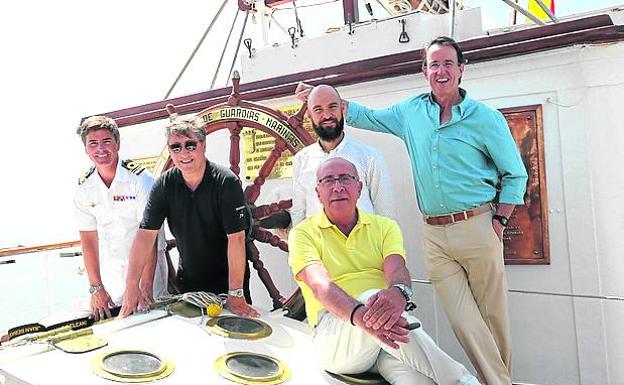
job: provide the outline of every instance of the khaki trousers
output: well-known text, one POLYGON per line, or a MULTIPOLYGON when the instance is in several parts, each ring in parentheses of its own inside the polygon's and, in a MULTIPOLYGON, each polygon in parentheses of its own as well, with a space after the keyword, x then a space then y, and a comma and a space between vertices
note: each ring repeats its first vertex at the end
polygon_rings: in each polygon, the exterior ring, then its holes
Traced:
POLYGON ((440 349, 421 327, 409 332, 409 343, 401 344, 399 349, 393 349, 383 344, 359 328, 352 325, 347 321, 342 320, 327 312, 323 312, 315 329, 313 341, 322 368, 332 373, 345 374, 355 374, 372 370, 377 371, 392 385, 479 385, 477 379, 462 365, 453 359, 440 349))
POLYGON ((423 245, 428 273, 456 336, 478 373, 480 380, 488 385, 510 385, 511 343, 507 305, 507 284, 502 253, 504 247, 492 227, 492 212, 487 212, 462 221, 447 225, 436 226, 425 224, 424 229, 423 245))

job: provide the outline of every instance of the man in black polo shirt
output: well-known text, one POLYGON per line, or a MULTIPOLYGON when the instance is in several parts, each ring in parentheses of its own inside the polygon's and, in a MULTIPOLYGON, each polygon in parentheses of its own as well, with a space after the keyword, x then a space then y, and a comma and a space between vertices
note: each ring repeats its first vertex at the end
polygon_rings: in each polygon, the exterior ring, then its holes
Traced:
POLYGON ((205 132, 190 121, 180 121, 167 126, 166 133, 169 151, 175 167, 165 172, 156 180, 149 197, 140 226, 132 247, 122 308, 119 316, 126 317, 138 308, 147 308, 148 301, 140 292, 138 283, 142 270, 147 263, 149 246, 153 243, 161 224, 167 219, 169 227, 176 240, 180 258, 177 279, 178 288, 183 292, 204 291, 216 293, 228 293, 227 306, 233 313, 247 317, 260 315, 248 303, 250 299, 248 284, 249 270, 245 255, 245 230, 247 226, 243 193, 239 179, 229 170, 205 159, 205 132))

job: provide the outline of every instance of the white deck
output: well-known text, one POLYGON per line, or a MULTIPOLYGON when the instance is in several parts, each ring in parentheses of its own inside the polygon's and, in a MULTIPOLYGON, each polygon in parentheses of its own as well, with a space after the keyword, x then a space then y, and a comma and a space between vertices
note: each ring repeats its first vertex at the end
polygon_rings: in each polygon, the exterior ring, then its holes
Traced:
POLYGON ((158 384, 232 384, 232 382, 221 377, 213 368, 214 361, 220 356, 228 353, 243 351, 269 355, 283 362, 292 372, 290 384, 340 384, 316 367, 311 342, 311 330, 306 324, 274 314, 263 313, 262 319, 272 327, 273 333, 268 337, 255 341, 235 340, 209 334, 205 329, 199 326, 200 317, 188 319, 177 316, 167 316, 165 311, 160 310, 122 320, 116 320, 92 327, 95 333, 108 341, 108 346, 83 354, 70 354, 57 350, 50 350, 41 345, 16 347, 0 352, 0 384, 19 384, 15 378, 33 385, 61 384, 74 385, 111 385, 111 381, 99 377, 90 370, 92 357, 108 351, 132 349, 145 350, 172 361, 176 367, 172 375, 159 381, 158 384), (2 371, 4 371, 7 382, 3 381, 2 371))

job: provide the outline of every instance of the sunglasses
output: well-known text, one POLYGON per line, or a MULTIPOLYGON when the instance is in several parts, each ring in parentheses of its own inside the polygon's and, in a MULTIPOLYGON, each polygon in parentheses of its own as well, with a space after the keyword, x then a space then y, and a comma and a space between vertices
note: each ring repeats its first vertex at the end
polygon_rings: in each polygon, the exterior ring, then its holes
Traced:
POLYGON ((170 151, 174 153, 178 153, 181 152, 183 146, 186 150, 193 152, 197 147, 198 142, 196 141, 190 140, 183 143, 177 143, 169 144, 168 146, 170 151))

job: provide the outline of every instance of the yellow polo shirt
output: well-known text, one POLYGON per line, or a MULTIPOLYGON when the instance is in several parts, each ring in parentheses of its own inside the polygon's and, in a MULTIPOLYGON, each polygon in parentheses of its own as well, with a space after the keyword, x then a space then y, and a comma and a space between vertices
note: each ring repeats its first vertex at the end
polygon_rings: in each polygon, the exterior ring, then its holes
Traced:
MULTIPOLYGON (((291 230, 289 236, 289 264, 295 276, 306 267, 313 264, 322 264, 327 270, 333 282, 353 298, 357 298, 366 290, 375 288, 382 289, 388 287, 383 270, 383 262, 388 255, 397 254, 405 257, 402 234, 397 223, 390 218, 369 214, 359 209, 358 222, 348 237, 329 221, 324 212, 311 216, 291 230)), ((301 288, 306 304, 306 310, 309 324, 313 327, 318 323, 318 312, 324 309, 323 305, 315 298, 311 289, 302 281, 296 278, 297 283, 301 288)))

